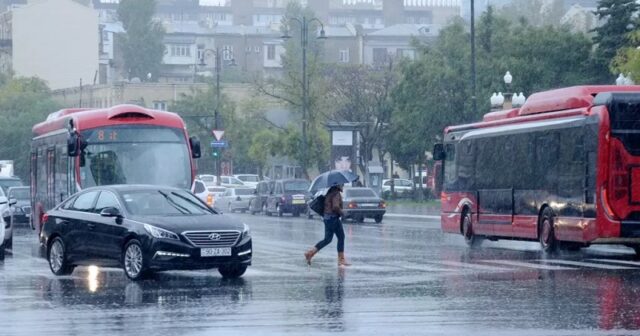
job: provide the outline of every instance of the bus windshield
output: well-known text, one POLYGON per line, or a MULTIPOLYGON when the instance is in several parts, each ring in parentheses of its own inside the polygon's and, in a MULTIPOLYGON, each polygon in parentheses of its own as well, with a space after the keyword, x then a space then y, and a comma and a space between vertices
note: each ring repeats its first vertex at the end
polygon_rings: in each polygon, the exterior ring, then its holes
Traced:
POLYGON ((83 152, 81 159, 80 179, 82 187, 89 187, 99 185, 126 184, 142 184, 163 185, 188 189, 191 184, 191 178, 190 155, 183 130, 171 128, 142 125, 124 125, 92 129, 81 132, 88 145, 83 152))

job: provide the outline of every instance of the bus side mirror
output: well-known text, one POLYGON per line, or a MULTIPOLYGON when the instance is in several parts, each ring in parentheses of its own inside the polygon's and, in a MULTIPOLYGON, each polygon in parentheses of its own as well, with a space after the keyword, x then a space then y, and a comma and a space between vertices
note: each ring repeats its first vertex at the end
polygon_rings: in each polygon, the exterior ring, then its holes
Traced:
POLYGON ((68 156, 73 157, 79 156, 80 150, 78 134, 74 132, 70 134, 67 140, 67 148, 68 156))
POLYGON ((437 144, 435 144, 433 150, 433 159, 437 161, 440 161, 445 159, 445 155, 444 148, 443 144, 439 143, 437 144))
POLYGON ((201 148, 200 141, 195 137, 191 137, 189 140, 192 153, 192 158, 196 158, 196 159, 201 157, 201 148))

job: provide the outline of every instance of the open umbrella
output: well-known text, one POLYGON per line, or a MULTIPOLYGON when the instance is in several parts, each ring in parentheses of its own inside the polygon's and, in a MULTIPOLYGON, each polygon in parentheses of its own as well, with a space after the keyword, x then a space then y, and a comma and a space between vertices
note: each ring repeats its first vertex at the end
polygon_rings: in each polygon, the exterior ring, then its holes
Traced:
POLYGON ((359 176, 349 171, 341 170, 332 170, 324 173, 315 178, 310 189, 311 192, 314 193, 322 189, 329 188, 333 186, 345 184, 352 183, 358 180, 359 176))

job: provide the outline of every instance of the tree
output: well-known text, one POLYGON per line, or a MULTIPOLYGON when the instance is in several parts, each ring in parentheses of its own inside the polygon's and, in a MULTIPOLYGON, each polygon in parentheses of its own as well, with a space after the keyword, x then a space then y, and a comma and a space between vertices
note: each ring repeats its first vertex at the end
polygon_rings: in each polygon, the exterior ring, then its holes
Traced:
MULTIPOLYGON (((636 47, 627 47, 619 50, 611 65, 611 70, 614 74, 621 73, 626 75, 630 74, 635 83, 640 83, 640 50, 636 47)), ((640 29, 631 33, 629 37, 632 45, 639 45, 640 41, 640 29)))
POLYGON ((163 39, 165 31, 161 24, 153 20, 156 4, 156 0, 121 0, 117 10, 118 18, 122 23, 126 33, 121 37, 120 44, 123 54, 125 70, 127 70, 130 78, 136 77, 145 81, 150 73, 152 80, 156 80, 158 77, 164 54, 165 49, 163 39))
POLYGON ((391 92, 397 83, 398 77, 391 59, 387 66, 375 67, 360 65, 347 65, 330 67, 327 71, 327 82, 332 83, 327 89, 326 99, 331 102, 332 113, 328 116, 329 120, 339 122, 343 121, 359 123, 361 136, 360 151, 361 162, 358 163, 362 171, 367 171, 368 162, 372 160, 374 147, 380 149, 385 137, 385 133, 391 120, 391 115, 393 108, 391 101, 391 92))
MULTIPOLYGON (((608 73, 608 70, 614 58, 619 50, 630 46, 630 37, 629 33, 633 31, 637 28, 637 20, 635 17, 640 6, 635 0, 599 0, 595 13, 597 17, 603 24, 593 30, 596 34, 593 38, 594 43, 597 44, 595 64, 601 68, 603 73, 608 73)), ((607 79, 606 76, 603 80, 607 79)))
POLYGON ((500 8, 499 12, 501 16, 515 23, 525 21, 530 24, 537 27, 551 26, 558 26, 564 13, 564 2, 561 0, 513 0, 512 2, 500 8))
POLYGON ((30 140, 32 136, 32 127, 36 124, 44 121, 48 114, 60 109, 58 104, 53 101, 50 91, 45 82, 36 78, 16 78, 10 79, 2 74, 0 82, 0 125, 5 126, 0 128, 0 159, 15 160, 15 174, 28 182, 30 166, 30 140))
POLYGON ((317 157, 318 154, 328 153, 328 140, 328 135, 322 124, 324 117, 322 113, 325 93, 325 84, 322 79, 320 58, 322 53, 322 46, 314 36, 317 29, 317 23, 311 20, 315 17, 312 10, 307 7, 302 7, 298 2, 290 2, 287 7, 285 16, 283 33, 289 33, 292 37, 285 43, 285 52, 281 57, 283 68, 283 74, 281 78, 260 79, 256 81, 255 86, 258 93, 274 98, 288 105, 294 115, 294 119, 290 125, 280 130, 284 136, 292 145, 287 147, 286 155, 296 160, 300 165, 305 177, 309 177, 309 167, 326 165, 329 157, 317 157), (309 22, 307 56, 306 67, 308 95, 307 114, 303 117, 303 96, 302 53, 301 38, 302 30, 298 21, 289 21, 285 18, 305 18, 309 22), (306 124, 306 137, 302 137, 302 132, 293 128, 302 128, 302 124, 306 124))

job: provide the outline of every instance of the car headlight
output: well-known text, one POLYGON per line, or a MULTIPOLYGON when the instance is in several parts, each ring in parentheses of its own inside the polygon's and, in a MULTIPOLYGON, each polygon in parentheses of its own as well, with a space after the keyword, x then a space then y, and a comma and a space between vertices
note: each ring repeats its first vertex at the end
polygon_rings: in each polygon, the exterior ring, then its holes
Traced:
POLYGON ((242 237, 243 239, 251 236, 251 234, 250 227, 246 224, 243 223, 243 228, 242 237))
POLYGON ((162 229, 148 224, 144 224, 144 226, 145 230, 155 238, 166 239, 172 239, 179 240, 179 239, 178 235, 174 233, 167 230, 162 229))

